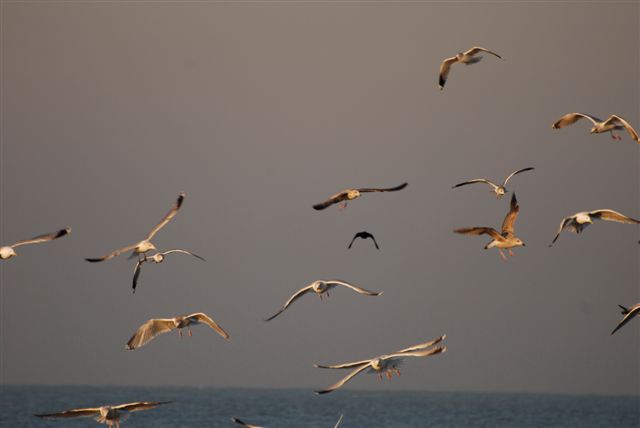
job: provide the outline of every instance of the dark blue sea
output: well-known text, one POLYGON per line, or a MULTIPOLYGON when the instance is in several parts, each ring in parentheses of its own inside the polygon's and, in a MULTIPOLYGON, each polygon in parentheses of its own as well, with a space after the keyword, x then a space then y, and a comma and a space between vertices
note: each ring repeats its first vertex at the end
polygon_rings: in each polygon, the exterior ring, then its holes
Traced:
POLYGON ((640 427, 640 396, 588 396, 486 393, 426 392, 363 392, 348 390, 334 392, 326 396, 316 396, 308 390, 223 389, 171 388, 2 386, 0 390, 0 427, 15 428, 38 427, 67 428, 104 426, 86 418, 75 419, 45 420, 34 417, 34 413, 52 412, 81 407, 93 407, 102 404, 115 404, 134 401, 156 401, 173 400, 174 403, 151 410, 135 413, 123 423, 123 427, 186 428, 238 427, 229 418, 236 416, 248 423, 269 428, 294 427, 333 428, 340 415, 345 414, 340 428, 367 427, 562 427, 568 428, 640 427))

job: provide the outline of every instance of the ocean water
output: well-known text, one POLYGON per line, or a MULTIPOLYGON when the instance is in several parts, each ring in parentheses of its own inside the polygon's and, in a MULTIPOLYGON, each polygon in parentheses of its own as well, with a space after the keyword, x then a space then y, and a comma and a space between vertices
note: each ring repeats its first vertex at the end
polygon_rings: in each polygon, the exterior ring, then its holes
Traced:
POLYGON ((366 427, 560 427, 600 428, 604 427, 631 428, 640 427, 640 396, 586 396, 490 393, 353 391, 345 390, 318 397, 308 390, 231 389, 98 387, 67 387, 1 386, 0 391, 0 427, 15 428, 40 427, 65 428, 102 426, 89 418, 50 420, 44 420, 34 417, 34 413, 59 411, 76 407, 90 407, 107 403, 115 404, 143 400, 154 401, 173 400, 174 403, 151 410, 135 413, 123 423, 123 427, 186 428, 238 427, 229 419, 234 415, 246 422, 271 428, 290 427, 333 428, 340 415, 345 414, 341 428, 366 427))

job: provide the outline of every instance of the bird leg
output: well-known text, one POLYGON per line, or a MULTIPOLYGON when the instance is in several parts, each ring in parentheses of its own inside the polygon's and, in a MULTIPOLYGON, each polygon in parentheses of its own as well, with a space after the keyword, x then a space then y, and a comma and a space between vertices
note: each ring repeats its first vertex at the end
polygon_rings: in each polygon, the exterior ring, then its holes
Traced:
POLYGON ((178 329, 179 336, 182 337, 183 335, 182 330, 180 329, 178 329))
POLYGON ((377 380, 380 381, 382 380, 382 375, 379 371, 377 374, 377 380))
POLYGON ((619 141, 623 138, 622 137, 616 134, 615 135, 613 131, 610 132, 612 139, 619 141))
POLYGON ((347 206, 347 201, 344 201, 340 203, 339 208, 341 210, 345 209, 347 206))
POLYGON ((498 248, 499 253, 503 260, 506 261, 507 261, 507 258, 506 257, 500 248, 498 248))
POLYGON ((330 297, 330 294, 328 290, 326 293, 327 297, 330 297))
POLYGON ((389 380, 393 379, 392 378, 392 374, 390 370, 388 371, 386 371, 386 375, 389 380))
POLYGON ((319 295, 318 293, 318 295, 321 301, 322 299, 323 301, 323 296, 321 292, 319 295))
POLYGON ((400 369, 394 368, 394 371, 399 378, 401 375, 400 371, 398 370, 400 369))
POLYGON ((190 328, 189 327, 188 332, 189 337, 192 337, 192 332, 190 328))
POLYGON ((514 256, 514 254, 511 248, 509 248, 508 251, 510 256, 514 256))

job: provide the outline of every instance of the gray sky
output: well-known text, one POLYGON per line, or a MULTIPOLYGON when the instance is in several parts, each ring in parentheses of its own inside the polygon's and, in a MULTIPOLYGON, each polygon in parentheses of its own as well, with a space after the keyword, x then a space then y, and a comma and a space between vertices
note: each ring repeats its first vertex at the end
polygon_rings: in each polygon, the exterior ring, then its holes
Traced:
POLYGON ((407 364, 405 377, 381 385, 368 377, 353 380, 351 388, 639 394, 640 384, 640 324, 632 322, 613 337, 609 334, 621 317, 616 305, 640 302, 637 227, 600 223, 579 236, 564 234, 553 249, 547 247, 561 218, 574 212, 608 207, 638 218, 638 148, 625 133, 620 143, 604 135, 589 135, 585 122, 557 132, 549 127, 561 114, 579 110, 602 117, 617 113, 639 128, 639 3, 330 3, 226 3, 2 2, 2 175, 1 240, 2 244, 71 225, 73 233, 57 242, 19 249, 20 256, 1 264, 2 383, 189 385, 256 387, 324 387, 341 375, 313 369, 312 363, 336 363, 375 356, 447 333, 447 354, 407 364), (487 239, 454 235, 453 227, 501 225, 509 199, 497 200, 482 186, 452 190, 451 185, 472 177, 502 178, 512 170, 529 166, 537 168, 512 180, 522 208, 515 231, 528 244, 505 264, 495 250, 483 251, 487 239), (83 261, 142 238, 174 202, 179 190, 188 193, 182 211, 154 240, 160 248, 186 247, 206 257, 207 263, 180 256, 144 269, 137 294, 131 295, 132 262, 122 257, 97 265, 83 261), (126 340, 143 321, 197 311, 207 312, 233 335, 231 344, 201 327, 192 338, 162 337, 139 351, 124 352, 126 340), (263 323, 295 290, 318 278, 340 278, 385 294, 371 299, 339 289, 324 303, 312 295, 299 301, 273 322, 263 323), (407 180, 410 187, 396 194, 367 195, 344 210, 313 211, 311 205, 347 187, 396 185, 407 180), (436 88, 440 60, 476 44, 498 51, 505 60, 488 57, 473 67, 454 67, 444 92, 436 88), (372 231, 383 249, 378 252, 366 241, 345 249, 354 232, 372 231))

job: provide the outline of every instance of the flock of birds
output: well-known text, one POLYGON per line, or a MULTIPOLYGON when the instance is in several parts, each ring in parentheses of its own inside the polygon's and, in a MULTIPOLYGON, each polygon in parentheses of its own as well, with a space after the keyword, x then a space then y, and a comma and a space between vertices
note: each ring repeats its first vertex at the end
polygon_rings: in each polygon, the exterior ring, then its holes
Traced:
MULTIPOLYGON (((327 388, 314 391, 318 394, 327 394, 340 388, 360 373, 375 373, 380 380, 384 375, 391 380, 393 374, 400 375, 399 366, 408 357, 428 357, 443 353, 448 349, 441 344, 447 335, 443 335, 438 338, 384 355, 362 360, 333 365, 314 365, 318 369, 350 369, 349 374, 327 388)), ((159 223, 140 241, 112 251, 102 257, 85 259, 91 263, 103 262, 130 252, 130 258, 137 258, 131 287, 135 293, 142 267, 146 263, 162 263, 169 254, 185 254, 203 261, 206 260, 195 253, 179 248, 159 251, 151 241, 157 233, 173 219, 183 205, 185 194, 181 192, 175 204, 159 223)), ((161 334, 176 330, 181 337, 184 327, 192 335, 191 327, 202 324, 207 325, 225 339, 230 340, 230 335, 207 314, 199 312, 170 318, 150 319, 139 327, 126 344, 126 350, 134 350, 144 346, 161 334)), ((133 412, 151 409, 171 402, 138 402, 89 408, 82 408, 52 413, 34 415, 43 418, 63 418, 92 417, 98 422, 119 428, 121 422, 133 412)), ((491 227, 473 227, 454 229, 455 233, 467 235, 487 235, 492 239, 484 248, 497 248, 502 259, 507 260, 503 250, 513 255, 512 248, 526 245, 523 241, 515 235, 514 226, 520 208, 514 192, 510 201, 509 210, 499 231, 491 227)), ((640 221, 609 209, 601 209, 573 214, 563 218, 550 246, 554 244, 564 230, 580 233, 595 220, 601 220, 629 224, 640 224, 640 221)), ((637 133, 626 120, 614 114, 604 120, 582 113, 570 113, 563 116, 552 125, 552 129, 559 129, 573 124, 584 118, 592 122, 591 133, 610 133, 614 140, 622 139, 613 131, 626 130, 634 141, 639 142, 637 133)), ((305 294, 314 293, 321 299, 333 289, 346 288, 364 296, 379 296, 384 293, 371 291, 341 280, 317 280, 295 292, 276 313, 264 321, 270 321, 277 317, 305 294)), ((352 201, 367 193, 395 192, 404 189, 409 184, 405 182, 398 186, 386 188, 364 188, 346 189, 313 206, 314 210, 323 210, 337 204, 343 210, 352 201)), ((446 59, 440 64, 439 87, 443 89, 454 64, 461 63, 467 65, 478 63, 482 58, 481 53, 487 53, 501 59, 501 55, 481 47, 473 47, 467 51, 446 59)), ((70 233, 71 228, 64 228, 54 233, 41 235, 6 246, 0 247, 0 259, 5 260, 16 256, 15 248, 25 245, 42 243, 58 239, 70 233)), ((484 178, 474 179, 457 184, 454 188, 479 183, 488 184, 498 200, 508 192, 506 185, 514 176, 535 169, 528 167, 511 172, 500 185, 484 178)), ((613 334, 640 313, 640 302, 629 308, 620 305, 624 317, 611 333, 613 334)), ((368 232, 364 231, 356 234, 348 245, 349 250, 356 239, 371 239, 379 251, 379 246, 374 236, 368 232)), ((246 427, 261 428, 246 423, 234 417, 231 421, 246 427)), ((341 415, 334 428, 339 426, 343 418, 341 415)))

